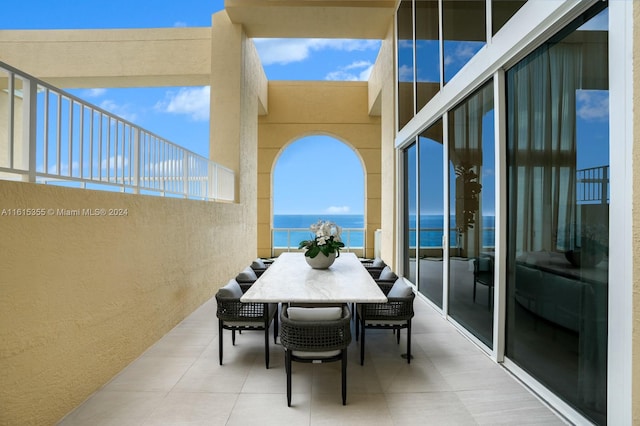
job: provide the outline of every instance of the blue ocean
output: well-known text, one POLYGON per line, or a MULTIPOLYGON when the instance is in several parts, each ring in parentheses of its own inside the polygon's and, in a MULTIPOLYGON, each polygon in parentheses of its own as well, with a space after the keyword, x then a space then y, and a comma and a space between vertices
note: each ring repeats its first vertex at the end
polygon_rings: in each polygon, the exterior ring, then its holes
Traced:
MULTIPOLYGON (((364 215, 341 215, 274 215, 274 224, 273 243, 275 248, 297 248, 300 241, 314 237, 309 229, 310 225, 321 220, 331 221, 343 228, 342 240, 348 247, 361 248, 364 244, 364 215)), ((443 215, 421 215, 420 220, 421 231, 420 236, 420 247, 441 247, 442 241, 444 219, 443 215)), ((485 216, 482 218, 483 224, 483 237, 482 246, 491 247, 495 245, 495 216, 485 216)), ((451 242, 456 242, 455 217, 451 216, 450 221, 451 228, 450 237, 451 242)), ((416 225, 416 216, 411 216, 409 220, 410 230, 415 231, 416 225)), ((416 233, 411 231, 409 238, 410 246, 415 247, 416 241, 416 233)))

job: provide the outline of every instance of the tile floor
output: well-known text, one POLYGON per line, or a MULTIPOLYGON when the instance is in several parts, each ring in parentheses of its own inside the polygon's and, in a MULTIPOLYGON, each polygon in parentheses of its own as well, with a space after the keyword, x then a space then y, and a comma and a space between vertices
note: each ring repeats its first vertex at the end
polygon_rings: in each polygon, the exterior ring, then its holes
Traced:
POLYGON ((561 425, 566 423, 500 367, 459 333, 425 302, 416 297, 412 350, 414 357, 410 365, 399 356, 406 351, 404 330, 400 345, 396 345, 394 335, 388 330, 368 330, 365 366, 359 366, 359 346, 354 340, 349 349, 347 405, 341 406, 340 387, 340 363, 310 364, 293 363, 292 408, 287 408, 283 348, 270 342, 271 366, 265 370, 262 332, 246 332, 237 336, 236 346, 231 345, 231 333, 225 330, 225 354, 223 367, 218 364, 218 339, 215 298, 208 301, 60 422, 59 426, 81 426, 244 425, 421 425, 561 425))

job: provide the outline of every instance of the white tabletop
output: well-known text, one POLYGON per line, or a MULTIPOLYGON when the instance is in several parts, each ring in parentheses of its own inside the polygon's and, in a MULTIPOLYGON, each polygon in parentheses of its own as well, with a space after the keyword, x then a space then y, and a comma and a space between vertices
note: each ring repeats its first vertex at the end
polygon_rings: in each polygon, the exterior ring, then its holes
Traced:
POLYGON ((388 300, 375 281, 361 263, 354 253, 341 253, 332 266, 325 270, 313 269, 306 263, 303 253, 283 253, 275 261, 258 279, 241 298, 242 302, 274 303, 279 302, 310 303, 383 303, 388 300))

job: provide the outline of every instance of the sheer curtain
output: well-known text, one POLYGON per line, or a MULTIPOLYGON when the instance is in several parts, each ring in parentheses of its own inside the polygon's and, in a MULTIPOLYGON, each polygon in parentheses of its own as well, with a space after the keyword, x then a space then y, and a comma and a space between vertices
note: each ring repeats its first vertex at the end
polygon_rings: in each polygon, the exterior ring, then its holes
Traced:
POLYGON ((543 250, 556 251, 568 238, 575 211, 576 147, 576 92, 581 82, 582 62, 581 47, 568 44, 556 44, 550 49, 546 49, 523 60, 508 73, 508 87, 512 88, 507 97, 509 138, 513 151, 511 169, 512 182, 518 182, 518 187, 511 193, 516 195, 510 200, 512 212, 517 212, 517 238, 514 249, 518 253, 543 250))
POLYGON ((482 237, 482 208, 481 203, 483 154, 482 150, 483 134, 483 120, 487 113, 493 109, 493 84, 486 85, 453 111, 451 119, 449 161, 455 173, 455 207, 456 225, 458 229, 458 244, 466 249, 466 256, 475 256, 481 251, 482 237), (468 222, 471 214, 474 222, 468 222))

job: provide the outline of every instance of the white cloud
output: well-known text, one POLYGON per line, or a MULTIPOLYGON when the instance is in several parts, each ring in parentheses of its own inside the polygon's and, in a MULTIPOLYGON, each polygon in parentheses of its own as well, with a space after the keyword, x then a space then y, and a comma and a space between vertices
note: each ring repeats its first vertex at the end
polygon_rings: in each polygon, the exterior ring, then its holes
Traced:
POLYGON ((155 106, 156 109, 166 113, 188 115, 193 121, 205 121, 209 119, 210 115, 210 86, 205 86, 196 88, 182 88, 177 92, 167 92, 165 100, 157 103, 155 106))
POLYGON ((178 21, 173 24, 174 27, 187 27, 187 23, 182 21, 178 21))
POLYGON ((279 64, 282 65, 290 63, 303 61, 309 57, 312 51, 318 51, 327 49, 341 51, 359 51, 379 49, 381 43, 376 40, 327 39, 253 39, 255 45, 263 65, 279 64))
POLYGON ((609 95, 608 91, 584 90, 580 90, 576 92, 576 105, 578 117, 585 120, 599 120, 597 121, 607 120, 609 116, 609 95))
POLYGON ((103 88, 94 88, 92 89, 88 89, 83 91, 82 94, 83 97, 92 98, 94 98, 102 96, 106 94, 107 90, 103 88))
POLYGON ((325 213, 330 214, 345 214, 350 212, 350 207, 348 206, 329 206, 325 211, 325 213))
POLYGON ((123 119, 128 121, 135 122, 137 118, 137 114, 131 111, 130 105, 121 105, 112 100, 107 99, 103 101, 99 104, 100 108, 101 108, 123 119))
POLYGON ((411 66, 403 65, 399 67, 398 72, 399 81, 404 82, 410 81, 409 82, 413 81, 413 69, 411 66))
POLYGON ((337 81, 367 81, 371 73, 373 66, 369 61, 357 61, 344 67, 340 67, 339 69, 328 74, 325 78, 326 80, 337 81))
POLYGON ((103 159, 100 167, 104 170, 108 169, 113 170, 117 168, 120 169, 129 165, 129 159, 121 155, 116 156, 112 156, 108 159, 103 159))

